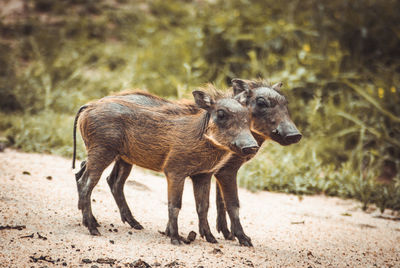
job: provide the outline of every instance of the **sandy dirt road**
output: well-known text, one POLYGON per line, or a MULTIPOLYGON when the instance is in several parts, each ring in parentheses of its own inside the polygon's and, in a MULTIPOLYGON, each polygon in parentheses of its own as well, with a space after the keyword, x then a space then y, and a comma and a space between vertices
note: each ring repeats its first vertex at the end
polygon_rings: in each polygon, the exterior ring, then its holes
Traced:
MULTIPOLYGON (((226 241, 215 229, 216 210, 214 184, 212 189, 209 222, 219 244, 211 244, 198 237, 191 245, 172 246, 169 239, 159 234, 157 230, 164 230, 167 222, 167 204, 166 179, 161 176, 156 176, 137 168, 133 170, 125 187, 126 197, 136 219, 144 226, 144 230, 138 231, 121 222, 117 208, 104 177, 94 189, 92 206, 94 214, 100 224, 101 237, 90 236, 87 229, 81 225, 81 214, 77 207, 77 196, 76 185, 71 167, 71 160, 51 155, 22 153, 8 149, 0 155, 0 242, 0 267, 51 267, 55 266, 78 267, 145 267, 138 259, 154 267, 400 267, 400 222, 375 217, 380 214, 376 211, 369 213, 362 212, 358 202, 320 196, 305 197, 301 201, 296 196, 265 192, 252 193, 243 189, 239 190, 242 223, 247 235, 252 238, 253 248, 241 247, 237 241, 226 241), (19 229, 9 229, 17 226, 23 226, 19 229)), ((180 233, 185 236, 192 230, 198 232, 197 221, 191 182, 187 179, 183 200, 183 207, 179 216, 180 233)), ((110 168, 103 175, 109 174, 110 168)))

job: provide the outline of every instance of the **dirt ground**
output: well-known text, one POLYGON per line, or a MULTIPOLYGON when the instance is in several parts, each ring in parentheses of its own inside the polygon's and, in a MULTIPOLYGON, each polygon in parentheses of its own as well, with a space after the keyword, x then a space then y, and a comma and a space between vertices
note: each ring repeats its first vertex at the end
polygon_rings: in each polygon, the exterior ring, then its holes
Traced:
MULTIPOLYGON (((216 231, 215 187, 212 188, 209 221, 219 244, 211 244, 199 237, 190 245, 172 246, 168 238, 157 232, 165 229, 167 221, 167 195, 165 178, 135 168, 128 179, 125 190, 127 200, 135 217, 146 229, 138 231, 121 222, 118 210, 104 177, 95 188, 92 197, 93 213, 101 225, 99 229, 103 236, 91 237, 88 230, 81 225, 81 214, 77 207, 76 185, 71 165, 71 160, 51 155, 22 153, 8 149, 0 155, 0 234, 0 267, 51 267, 56 266, 79 267, 146 267, 145 263, 157 267, 400 267, 400 221, 396 221, 391 212, 381 214, 377 211, 362 212, 358 202, 320 196, 307 196, 300 200, 297 196, 265 192, 252 193, 243 189, 239 190, 242 223, 245 231, 252 239, 254 248, 241 247, 237 241, 227 241, 216 231)), ((180 233, 185 236, 192 230, 197 231, 197 220, 191 183, 187 180, 183 200, 183 207, 179 216, 180 233)), ((103 175, 109 174, 110 168, 103 175)))

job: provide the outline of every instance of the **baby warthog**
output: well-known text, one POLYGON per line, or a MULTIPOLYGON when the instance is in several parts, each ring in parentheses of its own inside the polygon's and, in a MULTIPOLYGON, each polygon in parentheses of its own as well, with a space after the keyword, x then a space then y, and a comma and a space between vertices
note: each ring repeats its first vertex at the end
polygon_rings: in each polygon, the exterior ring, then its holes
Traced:
MULTIPOLYGON (((288 107, 288 102, 285 97, 280 91, 282 84, 281 82, 271 85, 261 80, 254 80, 232 79, 232 86, 235 96, 243 99, 251 114, 251 132, 260 147, 266 140, 271 139, 281 145, 285 146, 299 142, 302 136, 289 116, 288 107)), ((233 154, 229 160, 215 174, 217 181, 216 201, 217 205, 217 228, 218 232, 222 232, 225 238, 231 240, 236 236, 242 245, 252 246, 251 239, 243 233, 238 214, 239 208, 239 200, 237 195, 237 191, 228 196, 225 192, 224 185, 236 185, 237 172, 242 165, 247 161, 251 159, 255 155, 247 156, 233 154), (231 232, 228 230, 226 219, 226 209, 231 221, 231 232)))
MULTIPOLYGON (((287 101, 280 91, 282 83, 278 83, 272 86, 265 82, 260 80, 253 80, 233 79, 232 84, 235 97, 245 103, 251 114, 251 130, 252 134, 256 139, 259 146, 261 146, 265 140, 271 139, 282 145, 289 145, 298 142, 302 136, 290 118, 287 106, 287 101)), ((217 180, 217 230, 222 233, 226 239, 231 239, 238 238, 240 245, 252 246, 251 240, 244 232, 239 219, 239 201, 237 191, 237 184, 236 180, 238 169, 255 155, 232 154, 228 160, 214 173, 217 180), (231 219, 231 233, 228 229, 226 219, 226 209, 231 219)), ((209 173, 196 176, 201 178, 201 184, 193 176, 194 190, 197 211, 199 218, 199 229, 200 235, 205 237, 208 242, 216 243, 216 240, 210 231, 207 219, 207 212, 209 205, 209 197, 204 194, 209 193, 210 183, 212 174, 209 173)), ((121 94, 117 97, 130 102, 150 107, 169 107, 175 105, 169 101, 139 92, 126 92, 121 94)), ((108 179, 122 189, 129 172, 124 172, 124 170, 130 170, 131 165, 120 159, 118 159, 108 179), (117 177, 118 174, 123 177, 117 177)), ((121 202, 120 210, 122 216, 124 211, 130 216, 130 211, 126 204, 126 201, 121 202)), ((186 109, 176 109, 175 112, 186 113, 186 109)))
MULTIPOLYGON (((237 100, 229 96, 218 93, 213 94, 202 91, 193 91, 195 103, 176 103, 170 102, 165 106, 155 106, 129 101, 120 96, 110 96, 88 104, 81 107, 75 119, 74 130, 74 151, 73 168, 75 159, 75 152, 76 126, 78 125, 87 150, 87 160, 76 175, 79 198, 78 208, 82 210, 83 223, 92 235, 99 235, 98 224, 91 210, 91 193, 105 168, 116 159, 119 169, 107 179, 120 211, 122 220, 127 222, 134 228, 139 229, 143 228, 133 217, 126 203, 123 193, 124 184, 133 164, 156 171, 161 171, 165 173, 168 185, 168 211, 169 218, 165 234, 170 236, 172 244, 178 244, 186 240, 178 234, 178 216, 182 201, 182 194, 185 178, 190 176, 196 189, 196 203, 209 196, 209 178, 222 167, 230 158, 233 153, 243 157, 255 154, 259 147, 250 130, 250 115, 248 109, 237 100)), ((198 207, 198 211, 205 229, 209 229, 207 218, 208 207, 203 209, 198 207)), ((146 97, 161 100, 160 98, 147 94, 146 97)))

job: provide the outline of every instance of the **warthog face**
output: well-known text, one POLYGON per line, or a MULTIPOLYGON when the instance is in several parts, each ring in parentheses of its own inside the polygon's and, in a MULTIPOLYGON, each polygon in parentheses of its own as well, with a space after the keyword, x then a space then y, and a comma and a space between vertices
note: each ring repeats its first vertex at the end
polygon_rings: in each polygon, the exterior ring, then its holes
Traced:
POLYGON ((204 136, 213 143, 218 146, 224 147, 238 154, 243 155, 255 154, 258 151, 259 147, 250 130, 250 115, 249 110, 235 99, 226 97, 219 98, 215 100, 209 95, 201 91, 194 91, 193 94, 196 102, 199 107, 208 111, 210 121, 204 136))
POLYGON ((234 94, 242 100, 246 99, 246 103, 251 113, 251 130, 265 138, 270 138, 282 145, 288 145, 299 142, 302 136, 291 119, 289 115, 286 98, 280 93, 280 89, 283 83, 278 83, 272 86, 267 86, 261 82, 238 79, 232 79, 234 94))

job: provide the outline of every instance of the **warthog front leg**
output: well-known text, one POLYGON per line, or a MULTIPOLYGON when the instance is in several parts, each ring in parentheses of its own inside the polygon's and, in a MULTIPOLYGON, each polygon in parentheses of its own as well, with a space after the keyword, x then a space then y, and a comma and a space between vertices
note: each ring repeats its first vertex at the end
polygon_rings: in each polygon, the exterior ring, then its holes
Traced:
POLYGON ((169 219, 165 233, 165 234, 171 238, 171 243, 175 245, 180 245, 181 241, 185 243, 190 243, 188 240, 180 236, 178 230, 178 218, 179 212, 181 208, 182 202, 182 196, 184 184, 185 177, 171 176, 167 174, 168 190, 168 211, 169 219))
POLYGON ((124 193, 124 186, 127 179, 132 169, 132 165, 127 163, 121 159, 117 159, 111 173, 107 178, 107 181, 120 212, 122 222, 127 222, 133 228, 139 230, 143 229, 142 225, 133 217, 130 209, 126 201, 124 193))
POLYGON ((224 201, 222 197, 221 190, 217 182, 216 183, 216 198, 217 218, 217 223, 216 227, 218 232, 222 232, 225 239, 228 240, 234 240, 235 238, 231 232, 229 230, 227 226, 226 214, 226 210, 224 201))
POLYGON ((205 237, 208 242, 213 243, 217 243, 217 241, 211 232, 210 229, 207 217, 209 206, 209 198, 211 179, 212 174, 200 174, 192 176, 193 187, 196 205, 196 209, 198 214, 199 222, 199 232, 201 237, 205 237))
POLYGON ((236 171, 233 177, 231 172, 224 172, 224 170, 220 170, 216 175, 217 181, 219 186, 222 191, 223 197, 224 202, 225 200, 225 205, 231 221, 231 231, 234 236, 238 239, 240 244, 246 246, 253 246, 250 238, 244 232, 242 226, 240 222, 239 213, 239 205, 238 192, 236 178, 236 171))

